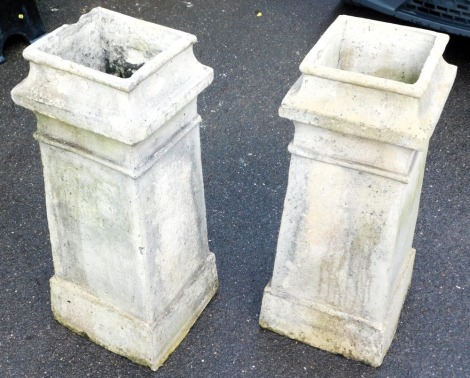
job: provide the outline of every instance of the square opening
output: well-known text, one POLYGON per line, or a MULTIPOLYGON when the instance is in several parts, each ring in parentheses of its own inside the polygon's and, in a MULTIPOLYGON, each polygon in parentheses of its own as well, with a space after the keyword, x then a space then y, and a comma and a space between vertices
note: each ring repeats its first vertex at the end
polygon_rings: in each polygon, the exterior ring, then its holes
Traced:
POLYGON ((344 71, 353 72, 414 85, 418 81, 424 65, 433 47, 436 37, 432 34, 396 25, 348 17, 343 19, 342 23, 337 28, 333 28, 324 35, 325 39, 308 63, 318 66, 324 66, 344 71))
POLYGON ((169 29, 148 23, 143 27, 143 21, 101 9, 97 9, 81 17, 78 23, 61 28, 55 33, 45 37, 44 43, 39 44, 38 49, 47 53, 92 69, 122 78, 129 78, 140 68, 174 43, 180 36, 169 29))

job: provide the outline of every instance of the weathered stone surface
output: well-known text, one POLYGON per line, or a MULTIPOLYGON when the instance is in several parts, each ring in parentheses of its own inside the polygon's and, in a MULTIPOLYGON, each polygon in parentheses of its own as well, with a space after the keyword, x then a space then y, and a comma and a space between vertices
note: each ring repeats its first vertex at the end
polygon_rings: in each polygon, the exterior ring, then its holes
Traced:
POLYGON ((35 112, 38 123, 36 138, 40 143, 45 179, 47 210, 55 272, 51 282, 51 298, 53 314, 59 322, 110 350, 156 370, 180 342, 216 291, 218 283, 214 256, 208 249, 199 135, 200 118, 197 112, 197 95, 213 80, 213 71, 196 60, 191 49, 197 38, 189 34, 137 20, 99 7, 81 17, 77 24, 63 26, 26 49, 23 56, 30 61, 30 75, 11 92, 15 102, 35 112))
POLYGON ((302 75, 285 97, 280 108, 280 116, 293 120, 296 134, 288 149, 292 154, 289 178, 272 279, 265 290, 260 317, 261 326, 320 348, 376 366, 380 365, 392 341, 411 278, 415 252, 412 247, 428 143, 455 78, 456 67, 447 64, 441 57, 449 36, 433 32, 340 15, 305 58, 300 67, 302 75))

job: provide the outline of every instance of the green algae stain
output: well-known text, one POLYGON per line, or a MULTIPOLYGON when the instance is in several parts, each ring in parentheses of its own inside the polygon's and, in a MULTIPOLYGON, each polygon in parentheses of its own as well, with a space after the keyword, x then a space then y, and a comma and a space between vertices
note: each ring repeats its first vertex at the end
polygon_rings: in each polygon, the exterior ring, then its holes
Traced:
POLYGON ((393 69, 384 68, 376 71, 372 73, 372 75, 381 78, 402 82, 406 84, 414 84, 418 81, 419 77, 419 73, 413 72, 407 72, 399 70, 393 69))

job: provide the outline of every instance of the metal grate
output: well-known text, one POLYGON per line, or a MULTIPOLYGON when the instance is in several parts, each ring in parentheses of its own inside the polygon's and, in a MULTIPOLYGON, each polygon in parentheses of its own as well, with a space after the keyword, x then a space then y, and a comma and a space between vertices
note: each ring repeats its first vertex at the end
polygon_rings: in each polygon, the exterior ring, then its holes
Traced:
POLYGON ((433 21, 438 21, 442 23, 470 27, 470 0, 409 0, 398 9, 401 12, 409 14, 433 21))

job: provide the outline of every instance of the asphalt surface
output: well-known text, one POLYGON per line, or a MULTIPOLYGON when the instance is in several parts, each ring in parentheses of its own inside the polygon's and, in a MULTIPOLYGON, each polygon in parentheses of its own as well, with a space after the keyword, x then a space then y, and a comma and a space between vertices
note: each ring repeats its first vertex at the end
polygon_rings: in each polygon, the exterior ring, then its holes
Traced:
POLYGON ((198 59, 215 70, 215 81, 199 98, 199 110, 202 117, 202 153, 210 249, 216 254, 220 289, 184 341, 156 373, 112 353, 73 333, 54 321, 50 309, 48 280, 53 274, 39 148, 32 136, 35 129, 35 119, 32 113, 13 104, 10 90, 27 75, 28 65, 20 54, 27 43, 12 39, 5 48, 6 63, 0 67, 0 376, 9 377, 396 377, 470 377, 469 187, 470 149, 470 40, 453 36, 445 54, 447 61, 459 67, 457 79, 431 141, 414 244, 417 251, 413 280, 401 316, 396 336, 382 366, 378 369, 325 352, 259 328, 258 319, 263 289, 271 277, 289 165, 287 146, 293 135, 293 125, 276 114, 282 98, 299 75, 298 67, 302 59, 334 19, 341 14, 393 21, 377 13, 345 5, 338 1, 290 0, 191 0, 191 5, 180 0, 144 1, 41 0, 39 6, 46 28, 51 31, 63 24, 76 22, 80 15, 98 5, 153 22, 195 34, 199 41, 195 48, 198 59))

